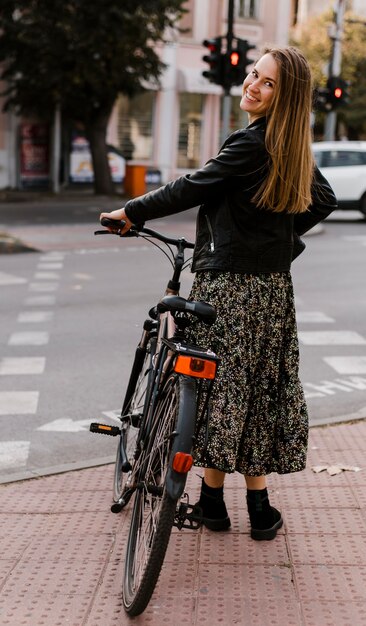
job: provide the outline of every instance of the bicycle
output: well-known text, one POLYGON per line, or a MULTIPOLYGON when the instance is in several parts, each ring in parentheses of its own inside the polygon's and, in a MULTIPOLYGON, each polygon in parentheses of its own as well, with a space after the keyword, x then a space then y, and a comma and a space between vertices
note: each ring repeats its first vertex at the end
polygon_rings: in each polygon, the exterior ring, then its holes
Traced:
MULTIPOLYGON (((196 529, 202 524, 202 511, 190 504, 185 488, 188 473, 193 464, 192 450, 197 432, 203 428, 207 438, 209 401, 219 361, 218 356, 210 350, 185 341, 185 336, 194 316, 200 323, 211 324, 216 320, 216 310, 207 302, 191 301, 179 296, 181 273, 190 262, 185 260, 185 250, 194 248, 194 244, 183 238, 174 239, 140 225, 132 228, 126 235, 141 237, 157 246, 169 259, 173 268, 172 278, 168 281, 164 298, 149 310, 149 314, 143 325, 142 335, 137 347, 121 411, 121 427, 97 423, 89 425, 92 432, 111 435, 119 438, 114 472, 112 512, 117 513, 123 510, 132 498, 133 504, 125 560, 122 594, 125 611, 132 617, 141 614, 147 607, 158 580, 173 527, 196 529), (166 251, 155 240, 167 245, 166 251)), ((101 224, 121 236, 124 223, 103 218, 101 224)), ((107 234, 110 230, 101 230, 94 234, 107 234)))

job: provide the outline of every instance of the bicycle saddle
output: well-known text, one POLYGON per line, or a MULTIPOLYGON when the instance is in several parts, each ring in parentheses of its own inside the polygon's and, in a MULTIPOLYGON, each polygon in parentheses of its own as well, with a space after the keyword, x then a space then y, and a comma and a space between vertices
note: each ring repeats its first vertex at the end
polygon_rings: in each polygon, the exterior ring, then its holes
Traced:
POLYGON ((182 311, 187 312, 195 316, 203 322, 211 325, 215 322, 217 315, 216 311, 213 306, 203 301, 191 301, 179 296, 172 295, 163 297, 156 307, 160 313, 169 311, 174 312, 182 311))

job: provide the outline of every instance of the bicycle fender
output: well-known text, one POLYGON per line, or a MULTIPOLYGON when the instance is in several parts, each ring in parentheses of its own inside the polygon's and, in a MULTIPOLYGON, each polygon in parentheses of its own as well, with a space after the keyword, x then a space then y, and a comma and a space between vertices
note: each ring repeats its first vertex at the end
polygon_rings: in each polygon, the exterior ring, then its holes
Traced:
POLYGON ((180 390, 179 407, 169 467, 166 477, 166 489, 168 494, 172 499, 176 500, 183 494, 187 477, 187 473, 178 473, 172 467, 172 461, 176 452, 184 452, 190 454, 192 450, 195 431, 196 407, 196 381, 192 378, 185 376, 180 376, 180 390))

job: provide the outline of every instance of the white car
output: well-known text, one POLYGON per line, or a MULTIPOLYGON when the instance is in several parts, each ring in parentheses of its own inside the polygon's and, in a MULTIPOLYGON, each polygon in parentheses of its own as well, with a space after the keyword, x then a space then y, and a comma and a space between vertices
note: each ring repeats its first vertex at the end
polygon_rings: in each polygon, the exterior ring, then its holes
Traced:
POLYGON ((320 170, 332 187, 334 191, 341 209, 357 209, 361 211, 366 219, 366 141, 332 141, 330 142, 317 142, 313 143, 313 152, 318 166, 320 170))

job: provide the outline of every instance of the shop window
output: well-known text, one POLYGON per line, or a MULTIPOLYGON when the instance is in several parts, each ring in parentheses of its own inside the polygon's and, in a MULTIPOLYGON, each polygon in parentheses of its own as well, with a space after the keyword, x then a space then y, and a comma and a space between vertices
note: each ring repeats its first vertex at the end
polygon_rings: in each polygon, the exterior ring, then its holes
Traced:
POLYGON ((120 96, 118 104, 118 137, 120 150, 127 160, 152 160, 153 138, 153 116, 155 100, 155 92, 145 92, 132 98, 124 96, 120 96))
POLYGON ((258 19, 259 13, 259 0, 236 0, 236 9, 238 17, 244 19, 258 19))
POLYGON ((201 144, 202 119, 203 97, 201 94, 197 94, 181 93, 179 97, 180 113, 178 148, 178 168, 187 168, 192 169, 200 166, 201 144))

